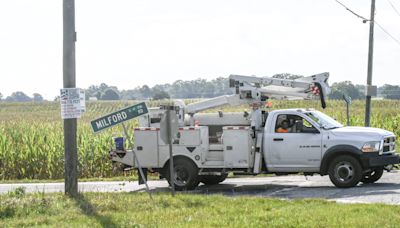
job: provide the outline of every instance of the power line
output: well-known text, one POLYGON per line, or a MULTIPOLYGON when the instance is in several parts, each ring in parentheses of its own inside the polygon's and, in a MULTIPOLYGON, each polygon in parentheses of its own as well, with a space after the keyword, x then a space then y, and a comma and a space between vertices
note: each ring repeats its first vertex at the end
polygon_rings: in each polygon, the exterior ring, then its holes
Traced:
POLYGON ((374 22, 377 26, 378 25, 379 28, 391 38, 400 46, 400 40, 399 40, 396 38, 391 34, 384 28, 375 20, 374 22))
POLYGON ((394 5, 390 0, 387 0, 388 2, 391 6, 398 16, 400 16, 400 13, 394 5))
MULTIPOLYGON (((387 35, 392 39, 400 46, 400 40, 395 37, 391 34, 382 26, 375 20, 374 19, 374 24, 375 24, 387 35)), ((341 2, 339 0, 335 0, 336 2, 342 6, 351 13, 359 18, 363 19, 363 21, 364 23, 368 21, 370 21, 370 19, 368 19, 358 14, 349 8, 341 2)), ((390 1, 391 0, 386 0, 392 5, 393 9, 399 14, 400 17, 400 14, 394 6, 390 1)))
POLYGON ((370 20, 358 14, 349 8, 341 2, 339 0, 335 0, 336 2, 342 6, 347 10, 353 14, 354 15, 358 17, 359 18, 363 19, 364 24, 365 22, 370 20))

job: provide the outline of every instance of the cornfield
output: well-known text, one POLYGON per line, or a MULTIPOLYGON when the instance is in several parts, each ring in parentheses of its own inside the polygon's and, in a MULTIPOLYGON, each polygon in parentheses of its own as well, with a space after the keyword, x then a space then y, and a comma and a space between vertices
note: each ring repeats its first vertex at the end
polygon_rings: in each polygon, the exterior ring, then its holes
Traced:
MULTIPOLYGON (((43 102, 39 103, 0 103, 0 180, 17 179, 58 179, 63 178, 64 162, 63 135, 63 122, 60 116, 60 106, 58 102, 43 102)), ((132 104, 137 103, 133 101, 103 102, 97 101, 95 102, 87 102, 87 111, 78 122, 78 147, 79 169, 80 178, 109 177, 122 174, 121 170, 116 172, 111 162, 108 158, 108 151, 112 144, 112 137, 122 135, 121 127, 115 127, 98 134, 93 134, 90 125, 90 120, 132 104)), ((400 133, 400 101, 381 100, 372 102, 372 109, 371 126, 386 129, 394 132, 398 137, 400 133)), ((346 109, 343 101, 329 101, 325 113, 335 118, 341 123, 346 124, 346 109)), ((273 101, 273 109, 309 107, 321 110, 318 101, 273 101)), ((364 101, 354 101, 350 108, 351 115, 350 124, 354 126, 364 126, 364 101)), ((231 107, 220 108, 224 111, 242 111, 251 107, 245 106, 231 107)), ((128 123, 130 130, 137 125, 137 120, 133 120, 128 123)), ((149 102, 149 106, 159 106, 157 102, 149 102)))

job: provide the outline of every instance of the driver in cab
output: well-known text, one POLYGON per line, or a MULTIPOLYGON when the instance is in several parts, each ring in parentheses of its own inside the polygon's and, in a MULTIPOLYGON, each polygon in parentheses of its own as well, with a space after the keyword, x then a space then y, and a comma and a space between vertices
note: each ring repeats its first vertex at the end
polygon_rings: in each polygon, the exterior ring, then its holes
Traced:
POLYGON ((289 121, 287 120, 283 120, 280 124, 278 128, 276 130, 277 133, 288 133, 289 131, 289 121))

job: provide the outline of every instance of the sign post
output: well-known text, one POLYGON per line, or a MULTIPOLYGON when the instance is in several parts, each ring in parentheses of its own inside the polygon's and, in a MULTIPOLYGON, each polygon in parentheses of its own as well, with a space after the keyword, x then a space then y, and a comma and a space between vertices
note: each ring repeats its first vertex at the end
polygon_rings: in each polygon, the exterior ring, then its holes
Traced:
POLYGON ((169 152, 170 160, 169 158, 170 172, 170 183, 171 187, 172 195, 175 196, 175 182, 174 184, 175 178, 174 168, 173 153, 173 146, 172 144, 174 139, 175 139, 179 129, 178 124, 178 120, 175 111, 175 107, 173 106, 167 105, 161 107, 165 109, 165 114, 162 119, 160 125, 160 136, 162 140, 166 143, 168 143, 169 148, 169 152))
MULTIPOLYGON (((137 157, 135 152, 133 148, 132 149, 133 157, 136 162, 138 166, 139 175, 140 175, 146 187, 147 192, 148 192, 151 199, 153 199, 147 183, 147 180, 144 175, 143 170, 137 157)), ((133 145, 133 143, 132 143, 128 133, 126 127, 124 123, 122 123, 122 125, 124 132, 125 136, 130 144, 132 147, 133 145)))
POLYGON ((170 162, 170 180, 171 184, 172 196, 175 196, 175 183, 174 185, 175 178, 174 173, 173 154, 172 149, 171 124, 171 113, 169 109, 166 111, 167 121, 166 119, 167 125, 167 135, 169 148, 170 162))
POLYGON ((346 110, 347 122, 347 126, 350 126, 350 116, 349 109, 349 105, 351 105, 352 101, 351 97, 347 95, 344 94, 343 97, 344 101, 345 99, 346 105, 346 110))
MULTIPOLYGON (((132 143, 124 122, 140 116, 149 112, 146 105, 143 101, 142 103, 137 104, 120 110, 91 121, 91 125, 94 133, 97 133, 101 131, 117 125, 121 124, 123 128, 125 136, 132 147, 134 145, 132 143)), ((137 156, 133 148, 132 148, 133 158, 133 164, 137 162, 139 174, 144 182, 146 189, 149 194, 150 198, 153 199, 146 180, 141 166, 137 156)))

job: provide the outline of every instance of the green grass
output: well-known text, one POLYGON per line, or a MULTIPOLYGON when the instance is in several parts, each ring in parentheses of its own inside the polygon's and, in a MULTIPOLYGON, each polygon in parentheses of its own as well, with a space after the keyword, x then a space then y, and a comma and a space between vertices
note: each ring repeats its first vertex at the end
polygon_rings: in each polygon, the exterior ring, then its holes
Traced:
POLYGON ((400 222, 400 206, 373 204, 342 204, 320 200, 283 200, 253 197, 229 197, 218 195, 193 195, 179 194, 174 198, 167 194, 157 194, 152 202, 146 193, 90 193, 81 195, 76 199, 71 199, 61 194, 26 194, 21 189, 14 192, 0 196, 0 227, 122 227, 271 227, 397 227, 400 222))
MULTIPOLYGON (((102 181, 136 181, 138 180, 137 175, 131 175, 129 176, 121 176, 102 178, 82 178, 77 181, 81 182, 85 182, 102 181)), ((53 183, 64 182, 64 179, 18 179, 16 180, 0 180, 0 184, 23 183, 53 183)), ((149 175, 148 178, 152 180, 159 180, 158 176, 149 175)))

